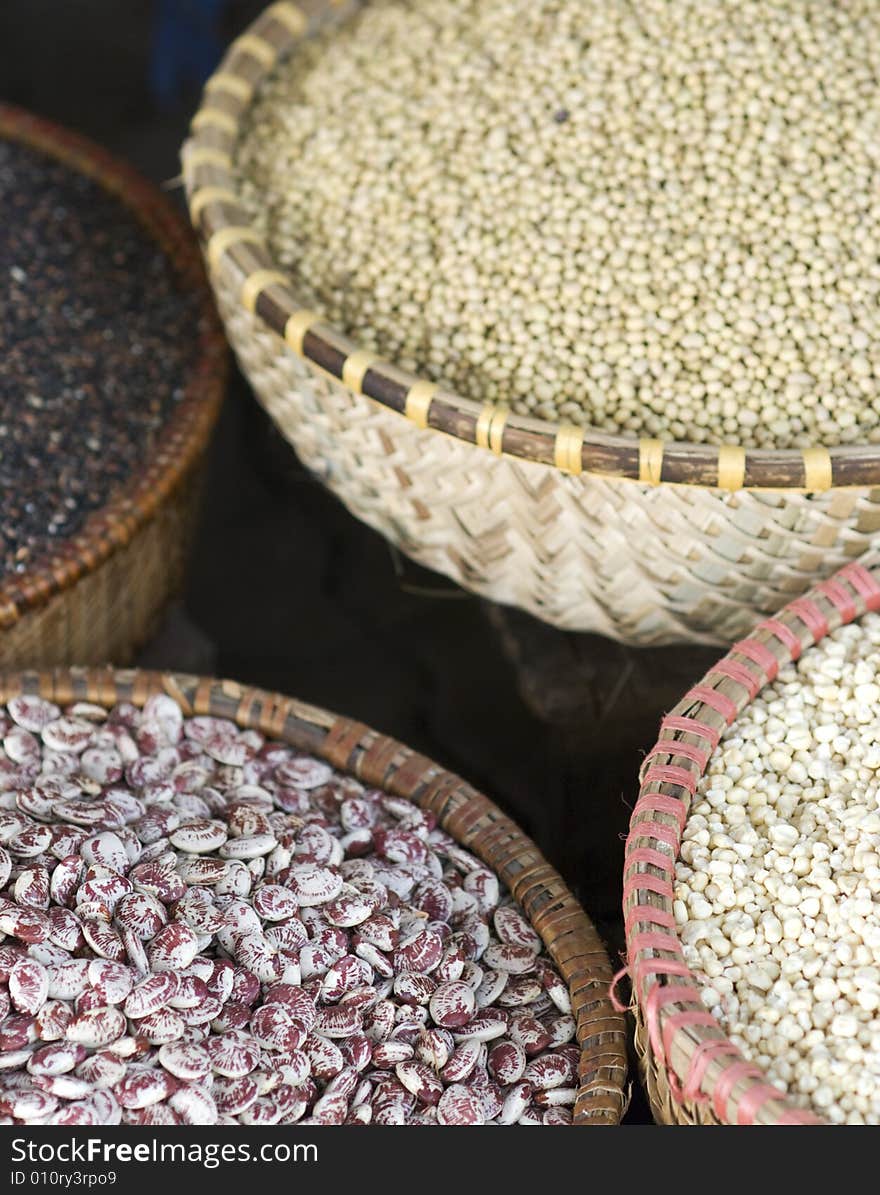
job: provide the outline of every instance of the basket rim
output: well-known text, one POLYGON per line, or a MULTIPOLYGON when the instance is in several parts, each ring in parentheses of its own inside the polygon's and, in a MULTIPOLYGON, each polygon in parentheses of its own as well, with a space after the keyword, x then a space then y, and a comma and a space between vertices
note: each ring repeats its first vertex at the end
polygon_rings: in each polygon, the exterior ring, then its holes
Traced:
POLYGON ((880 445, 867 445, 794 449, 748 448, 736 444, 710 445, 613 435, 585 426, 554 422, 516 414, 504 404, 478 403, 432 383, 362 348, 315 312, 300 307, 290 275, 279 268, 240 204, 232 159, 242 120, 260 84, 303 38, 325 23, 332 10, 351 10, 348 0, 280 0, 272 4, 233 42, 215 73, 209 78, 181 154, 191 220, 199 235, 211 270, 222 270, 237 288, 240 304, 286 344, 290 350, 349 389, 410 420, 417 428, 435 430, 496 454, 550 466, 566 474, 587 474, 651 485, 691 485, 731 492, 742 490, 791 490, 812 493, 843 487, 871 487, 880 484, 880 445))
POLYGON ((82 577, 97 570, 112 554, 128 545, 185 478, 205 449, 220 410, 228 375, 228 350, 196 243, 185 220, 161 191, 122 160, 82 135, 17 106, 0 101, 0 140, 24 144, 88 176, 121 203, 164 253, 181 288, 198 297, 197 345, 188 372, 183 396, 161 428, 147 458, 108 502, 87 516, 78 531, 40 554, 24 572, 0 576, 0 633, 16 624, 31 610, 76 584, 82 577))
POLYGON ((749 1064, 718 1022, 702 1005, 697 977, 686 964, 673 912, 674 871, 693 795, 723 733, 779 671, 834 630, 880 608, 880 566, 851 563, 755 627, 748 637, 737 642, 662 720, 658 741, 645 757, 640 774, 640 792, 631 818, 623 874, 623 908, 633 1005, 646 1031, 645 1064, 665 1073, 672 1101, 690 1119, 707 1107, 719 1122, 731 1124, 825 1123, 821 1118, 805 1111, 766 1079, 755 1065, 749 1064))
POLYGON ((150 696, 165 693, 177 701, 187 716, 205 714, 227 718, 320 757, 368 784, 405 798, 436 815, 438 824, 492 868, 519 902, 562 973, 570 991, 581 1055, 578 1071, 579 1087, 574 1113, 574 1125, 615 1125, 626 1109, 626 1034, 623 1016, 611 1005, 611 962, 595 927, 564 881, 522 830, 488 797, 426 757, 363 724, 277 693, 230 681, 181 673, 109 668, 60 668, 48 671, 0 673, 0 704, 21 693, 37 694, 63 705, 82 699, 107 707, 123 700, 141 707, 150 696))

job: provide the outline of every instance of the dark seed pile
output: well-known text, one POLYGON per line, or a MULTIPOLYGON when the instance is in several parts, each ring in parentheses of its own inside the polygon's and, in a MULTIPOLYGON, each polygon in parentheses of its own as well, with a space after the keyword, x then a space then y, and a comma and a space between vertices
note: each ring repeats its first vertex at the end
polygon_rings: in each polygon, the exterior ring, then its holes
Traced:
POLYGON ((25 571, 57 541, 76 533, 89 513, 101 507, 142 463, 162 425, 181 398, 194 355, 197 298, 179 290, 169 261, 124 206, 93 181, 29 147, 0 142, 0 575, 25 571))

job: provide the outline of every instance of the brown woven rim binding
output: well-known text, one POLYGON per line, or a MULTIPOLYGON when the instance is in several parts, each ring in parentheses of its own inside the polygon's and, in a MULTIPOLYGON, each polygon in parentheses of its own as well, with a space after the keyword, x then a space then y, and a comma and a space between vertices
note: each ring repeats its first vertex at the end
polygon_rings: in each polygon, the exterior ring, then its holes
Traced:
POLYGON ((230 49, 208 84, 182 156, 191 216, 212 269, 224 270, 237 288, 243 306, 254 313, 296 353, 345 384, 348 388, 409 419, 419 427, 433 429, 499 454, 545 464, 575 475, 586 473, 656 484, 686 484, 732 491, 743 489, 785 489, 815 492, 835 487, 880 485, 880 449, 876 446, 775 450, 693 444, 624 437, 518 415, 501 405, 480 404, 443 389, 363 350, 314 312, 299 307, 289 278, 279 269, 239 203, 232 161, 243 118, 260 83, 305 35, 361 5, 331 0, 303 0, 299 5, 282 0, 270 5, 230 49))
POLYGON ((170 496, 204 451, 219 411, 227 377, 228 353, 198 251, 190 230, 166 197, 132 169, 86 139, 13 106, 0 103, 0 139, 26 144, 89 176, 125 205, 166 254, 182 288, 199 295, 199 322, 189 333, 198 335, 198 346, 183 397, 165 425, 143 467, 130 477, 122 493, 87 518, 80 531, 38 560, 25 572, 0 578, 0 632, 12 626, 29 610, 75 584, 82 576, 97 569, 115 550, 124 547, 170 496))
POLYGON ((823 1123, 798 1107, 746 1060, 701 1002, 698 983, 685 962, 673 914, 673 873, 693 795, 723 732, 780 670, 833 630, 880 607, 880 567, 871 571, 854 562, 757 626, 749 637, 737 643, 662 721, 659 740, 644 760, 639 798, 633 813, 626 849, 623 898, 629 970, 638 1025, 637 1038, 655 1117, 672 1123, 777 1124, 823 1123))
POLYGON ((495 871, 518 900, 558 966, 570 990, 581 1055, 574 1125, 618 1125, 626 1106, 626 1039, 624 1019, 612 1006, 609 993, 611 974, 609 959, 596 930, 559 875, 544 859, 536 847, 494 803, 456 776, 398 742, 350 720, 304 704, 293 699, 227 681, 135 670, 89 669, 59 669, 54 671, 0 674, 0 705, 19 693, 37 694, 62 705, 83 699, 106 707, 125 700, 141 707, 152 693, 169 693, 188 714, 221 716, 317 755, 366 782, 434 812, 441 827, 495 871))

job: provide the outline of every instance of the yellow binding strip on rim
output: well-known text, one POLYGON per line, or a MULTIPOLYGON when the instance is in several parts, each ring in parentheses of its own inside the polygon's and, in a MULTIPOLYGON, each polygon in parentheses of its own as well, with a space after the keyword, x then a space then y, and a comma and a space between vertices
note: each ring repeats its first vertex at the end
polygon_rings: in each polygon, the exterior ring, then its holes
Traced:
POLYGON ((832 463, 830 454, 827 448, 821 447, 814 447, 803 450, 804 474, 804 488, 808 491, 824 491, 832 488, 832 463))
POLYGON ((346 359, 343 365, 342 380, 345 385, 356 393, 361 394, 364 377, 367 372, 379 359, 377 355, 367 350, 357 350, 346 359))
POLYGON ((503 454, 503 436, 509 413, 508 407, 500 403, 495 409, 495 414, 491 422, 489 430, 489 448, 497 457, 503 454))
POLYGON ((644 483, 655 485, 660 484, 661 478, 664 449, 663 441, 655 439, 644 438, 639 440, 639 480, 644 483))
POLYGON ((205 251, 211 268, 216 268, 222 256, 233 246, 238 243, 243 242, 262 244, 262 239, 255 229, 248 226, 230 226, 217 230, 208 240, 205 251))
POLYGON ((719 447, 717 468, 718 472, 718 488, 727 491, 737 491, 743 488, 745 478, 746 456, 745 449, 737 445, 723 445, 719 447))
POLYGON ((201 166, 215 166, 221 169, 230 170, 232 166, 232 161, 230 153, 213 147, 203 146, 196 146, 185 153, 184 165, 187 170, 196 169, 201 166))
POLYGON ((311 310, 303 309, 292 314, 288 319, 285 325, 284 334, 285 343, 299 355, 302 355, 304 337, 310 328, 321 321, 321 315, 311 310))
POLYGON ((217 128, 231 136, 236 136, 238 131, 238 122, 228 113, 217 107, 203 107, 196 113, 191 122, 191 128, 198 131, 204 127, 212 127, 217 128))
POLYGON ((218 71, 208 79, 205 85, 205 90, 209 92, 216 91, 226 92, 245 104, 249 103, 253 96, 254 86, 247 80, 229 71, 218 71))
POLYGON ((272 285, 288 286, 288 277, 279 271, 267 268, 255 271, 243 283, 240 294, 240 300, 243 306, 251 313, 255 312, 256 303, 259 296, 266 288, 272 285))
POLYGON ((428 417, 431 404, 438 390, 438 385, 424 380, 418 380, 409 390, 406 397, 404 415, 418 427, 424 429, 428 427, 428 417))
POLYGON ((579 475, 583 472, 582 457, 582 452, 584 437, 584 432, 583 428, 568 424, 562 424, 558 430, 555 442, 554 457, 556 467, 562 471, 574 475, 579 475))
POLYGON ((475 439, 478 446, 484 448, 488 448, 496 455, 501 455, 504 429, 509 415, 509 408, 504 404, 486 404, 483 408, 477 421, 475 439))
POLYGON ((266 10, 266 15, 282 24, 295 36, 300 36, 306 32, 309 23, 307 15, 299 8, 288 0, 280 0, 266 10))
POLYGON ((193 221, 198 221, 205 207, 213 203, 239 204, 239 198, 235 192, 228 188, 211 185, 207 185, 200 188, 193 193, 189 202, 191 216, 193 221))
POLYGON ((277 57, 277 50, 269 41, 253 33, 246 33, 241 35, 232 43, 231 50, 235 52, 248 54, 257 60, 266 71, 270 70, 274 67, 277 57))

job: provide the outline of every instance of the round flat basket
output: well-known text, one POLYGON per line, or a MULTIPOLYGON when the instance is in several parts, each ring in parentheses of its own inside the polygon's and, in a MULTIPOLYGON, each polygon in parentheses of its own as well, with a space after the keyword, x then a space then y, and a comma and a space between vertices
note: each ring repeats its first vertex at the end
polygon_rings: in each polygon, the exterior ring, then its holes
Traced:
POLYGON ((180 329, 180 335, 197 340, 183 398, 163 426, 145 461, 105 505, 85 518, 80 530, 37 559, 23 572, 0 576, 0 667, 127 662, 151 635, 166 604, 180 586, 198 499, 200 466, 222 401, 227 375, 227 352, 197 249, 188 228, 165 196, 131 169, 82 137, 14 107, 0 104, 0 139, 24 144, 91 178, 120 201, 165 254, 183 290, 199 295, 199 319, 193 327, 180 329))
POLYGON ((702 1002, 698 981, 686 962, 672 909, 675 868, 692 799, 722 734, 778 672, 835 629, 880 608, 879 574, 854 562, 758 626, 696 684, 662 721, 659 740, 647 755, 641 772, 641 787, 627 839, 623 894, 628 963, 636 1028, 636 1045, 655 1120, 668 1124, 786 1124, 821 1123, 818 1117, 798 1106, 743 1056, 702 1002))
POLYGON ((209 83, 182 155, 191 216, 201 239, 229 337, 257 396, 307 466, 358 516, 419 562, 498 602, 516 605, 559 627, 602 633, 636 645, 691 641, 728 643, 822 577, 880 543, 880 454, 877 446, 779 451, 675 443, 602 434, 588 428, 548 423, 457 396, 364 351, 303 305, 294 280, 280 270, 238 200, 233 159, 243 120, 261 83, 303 38, 330 20, 339 21, 361 5, 314 1, 301 4, 273 3, 231 48, 209 83))
POLYGON ((107 707, 126 702, 141 708, 152 695, 166 694, 176 701, 186 716, 206 715, 226 719, 327 761, 332 767, 432 813, 443 830, 492 869, 515 898, 543 942, 569 989, 580 1054, 577 1097, 573 1112, 573 1125, 618 1125, 627 1104, 626 1024, 610 999, 611 966, 595 928, 566 885, 533 844, 497 806, 458 777, 405 746, 360 724, 280 695, 228 682, 185 675, 103 669, 75 669, 0 675, 0 705, 22 694, 37 695, 61 705, 83 701, 107 707))

